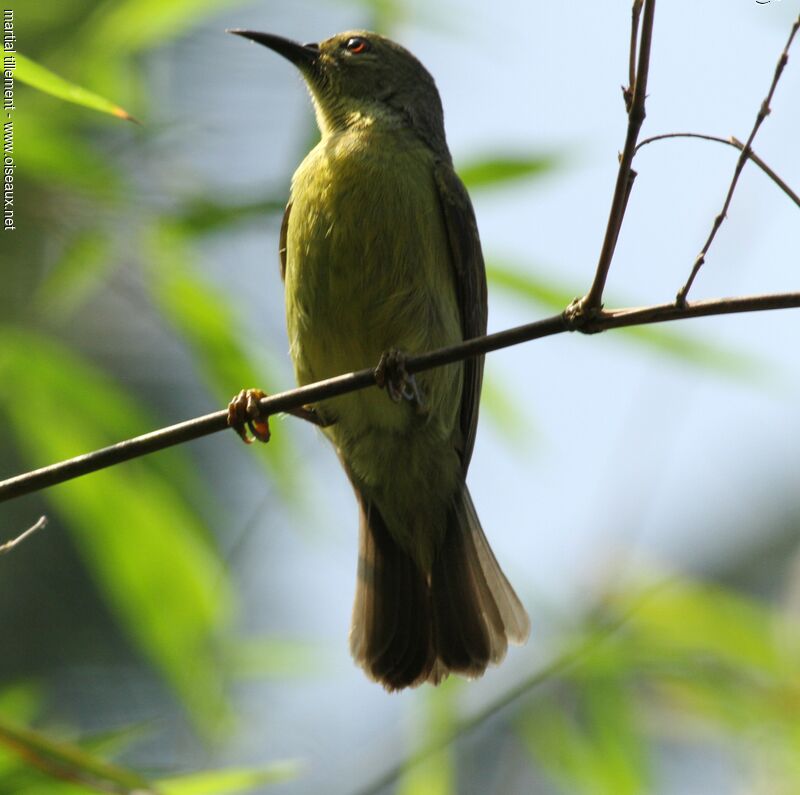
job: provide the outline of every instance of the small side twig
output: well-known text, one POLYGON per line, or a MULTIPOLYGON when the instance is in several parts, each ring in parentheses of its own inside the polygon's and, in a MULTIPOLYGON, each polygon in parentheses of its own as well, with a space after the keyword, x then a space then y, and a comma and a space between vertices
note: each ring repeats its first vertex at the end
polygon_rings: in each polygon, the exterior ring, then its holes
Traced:
POLYGON ((24 540, 39 530, 43 529, 47 523, 47 516, 41 516, 35 524, 19 535, 11 540, 0 545, 0 556, 11 551, 24 540))
MULTIPOLYGON (((632 97, 629 104, 627 134, 620 161, 608 222, 593 282, 587 295, 570 308, 573 316, 591 315, 601 309, 603 292, 626 209, 628 200, 635 175, 631 167, 638 136, 646 115, 645 106, 655 8, 655 0, 645 0, 640 35, 638 41, 638 65, 634 74, 631 69, 632 85, 632 97)), ((635 58, 639 17, 637 5, 641 5, 641 0, 635 0, 632 16, 631 59, 635 58)))
POLYGON ((652 143, 664 140, 685 138, 702 140, 720 143, 737 149, 741 152, 746 152, 746 156, 770 178, 799 208, 800 206, 800 196, 788 186, 786 182, 757 155, 752 149, 746 150, 745 145, 734 136, 727 138, 706 134, 687 132, 679 132, 656 135, 642 140, 636 147, 636 154, 643 147, 652 143))
POLYGON ((778 60, 768 94, 761 104, 752 129, 737 161, 724 203, 720 212, 714 219, 711 230, 703 247, 695 260, 688 278, 686 282, 676 295, 676 303, 680 305, 685 303, 689 292, 696 277, 704 263, 708 251, 719 229, 727 215, 728 210, 742 170, 750 154, 753 141, 761 125, 771 111, 771 102, 779 80, 788 60, 788 53, 794 38, 800 28, 800 15, 792 27, 787 41, 778 60))

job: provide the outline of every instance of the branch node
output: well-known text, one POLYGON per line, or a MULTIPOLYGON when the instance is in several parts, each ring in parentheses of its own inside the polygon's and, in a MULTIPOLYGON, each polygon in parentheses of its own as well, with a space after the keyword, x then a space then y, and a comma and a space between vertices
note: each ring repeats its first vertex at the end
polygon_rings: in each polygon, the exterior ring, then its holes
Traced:
POLYGON ((605 329, 595 327, 594 322, 603 316, 603 308, 602 304, 598 306, 591 305, 587 296, 574 298, 563 312, 562 317, 568 332, 577 331, 588 334, 597 333, 605 329))
POLYGON ((621 85, 620 87, 622 91, 623 98, 627 114, 630 113, 633 97, 633 87, 621 85))

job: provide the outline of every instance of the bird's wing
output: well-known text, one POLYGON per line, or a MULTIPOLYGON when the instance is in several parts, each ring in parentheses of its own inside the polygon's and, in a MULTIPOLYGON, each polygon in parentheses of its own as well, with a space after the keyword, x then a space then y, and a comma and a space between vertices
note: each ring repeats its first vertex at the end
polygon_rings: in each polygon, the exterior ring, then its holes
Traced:
MULTIPOLYGON (((450 246, 463 338, 467 339, 485 334, 487 326, 487 291, 485 269, 475 215, 466 189, 450 163, 442 161, 435 166, 435 179, 450 246)), ((460 421, 463 441, 461 456, 465 474, 469 464, 475 439, 484 363, 484 357, 474 357, 464 361, 464 380, 462 396, 460 421)))
POLYGON ((287 239, 288 225, 293 202, 289 201, 285 209, 280 229, 279 242, 280 274, 283 281, 285 281, 286 267, 287 243, 287 239))

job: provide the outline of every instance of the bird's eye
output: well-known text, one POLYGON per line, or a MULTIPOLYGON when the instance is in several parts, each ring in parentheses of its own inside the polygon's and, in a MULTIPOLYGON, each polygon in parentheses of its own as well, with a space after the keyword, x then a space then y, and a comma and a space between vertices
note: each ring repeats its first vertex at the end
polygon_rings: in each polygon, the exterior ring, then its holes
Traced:
POLYGON ((370 44, 366 39, 359 37, 353 37, 348 39, 345 45, 345 49, 349 52, 355 54, 360 54, 370 50, 370 44))

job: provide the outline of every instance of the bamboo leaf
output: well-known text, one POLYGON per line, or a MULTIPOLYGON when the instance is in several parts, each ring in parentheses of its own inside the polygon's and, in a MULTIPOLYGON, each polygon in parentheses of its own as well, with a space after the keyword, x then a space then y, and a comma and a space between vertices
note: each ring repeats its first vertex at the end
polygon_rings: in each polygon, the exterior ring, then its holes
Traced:
POLYGON ((78 746, 67 742, 54 740, 32 729, 16 726, 0 718, 0 744, 19 756, 28 765, 35 768, 49 777, 82 785, 93 791, 109 793, 116 795, 156 795, 156 790, 142 777, 131 771, 106 762, 84 751, 78 746))
POLYGON ((468 189, 472 191, 485 188, 505 186, 506 184, 544 175, 552 171, 560 165, 561 161, 558 157, 551 155, 535 154, 499 155, 485 155, 467 162, 456 170, 468 189))
MULTIPOLYGON (((110 101, 94 93, 63 78, 17 52, 12 54, 15 59, 15 66, 13 72, 14 78, 38 90, 68 102, 82 106, 129 121, 136 121, 126 110, 110 101)), ((4 55, 8 54, 4 48, 4 55)))
POLYGON ((120 186, 120 175, 111 169, 89 144, 84 134, 78 132, 60 119, 61 113, 46 113, 42 107, 34 109, 34 104, 43 105, 30 101, 15 110, 15 131, 17 127, 26 145, 16 147, 15 156, 18 169, 49 188, 64 185, 71 189, 77 188, 90 191, 107 203, 116 194, 120 186))
MULTIPOLYGON (((232 607, 232 596, 225 572, 192 505, 182 497, 171 479, 163 475, 163 467, 180 472, 185 466, 184 456, 175 451, 170 455, 159 454, 85 477, 46 491, 45 495, 68 525, 76 545, 126 631, 145 655, 159 668, 189 708, 199 725, 211 732, 226 711, 221 674, 215 652, 217 636, 226 628, 232 607)), ((155 425, 126 394, 86 362, 57 342, 34 334, 7 329, 0 332, 0 406, 22 452, 33 467, 59 460, 120 440, 155 425)))
POLYGON ((316 644, 285 640, 269 637, 256 637, 241 640, 227 645, 227 659, 233 675, 241 678, 260 677, 267 676, 271 677, 292 678, 323 675, 329 662, 326 658, 329 654, 326 649, 316 644))
MULTIPOLYGON (((738 351, 673 330, 652 326, 641 326, 616 330, 614 336, 660 352, 678 361, 696 365, 736 379, 748 377, 761 370, 759 362, 738 351)), ((540 307, 560 312, 577 296, 581 295, 581 290, 504 263, 494 260, 487 264, 487 276, 492 287, 499 288, 516 297, 540 307)), ((616 301, 607 299, 608 305, 623 305, 616 301)))
POLYGON ((5 687, 0 693, 0 714, 6 719, 12 719, 16 722, 25 723, 31 721, 38 712, 42 701, 42 695, 41 688, 29 682, 23 682, 5 687))
POLYGON ((157 783, 160 795, 225 795, 253 790, 253 789, 290 780, 298 775, 300 765, 295 761, 285 761, 271 764, 262 768, 221 770, 203 772, 161 779, 157 783))
POLYGON ((286 207, 286 197, 270 198, 246 202, 227 202, 202 198, 194 198, 183 207, 174 221, 185 231, 191 233, 206 233, 251 219, 264 219, 271 215, 280 217, 286 207))
POLYGON ((73 240, 39 286, 35 300, 40 312, 48 316, 63 319, 73 314, 91 294, 104 285, 104 279, 114 262, 109 239, 106 234, 97 231, 83 233, 73 240))
POLYGON ((520 452, 529 451, 536 438, 536 429, 530 416, 524 410, 524 405, 505 384, 501 383, 496 373, 489 366, 483 381, 481 393, 481 415, 487 417, 506 442, 518 448, 520 452))
MULTIPOLYGON (((243 0, 168 0, 120 0, 116 2, 103 4, 88 22, 83 33, 83 40, 97 52, 111 52, 117 55, 126 55, 156 46, 177 36, 201 22, 207 17, 224 9, 243 4, 243 0)), ((225 26, 220 23, 220 32, 225 26)))
MULTIPOLYGON (((176 228, 164 227, 152 238, 151 249, 154 265, 150 282, 153 296, 164 314, 188 343, 194 352, 206 381, 219 402, 224 404, 242 388, 258 386, 268 392, 277 390, 278 378, 264 361, 256 361, 243 344, 241 333, 237 333, 238 321, 233 307, 219 291, 215 290, 193 271, 186 237, 176 228)), ((292 454, 290 433, 274 433, 259 457, 286 498, 293 500, 297 495, 297 464, 292 454)))
MULTIPOLYGON (((650 650, 648 659, 661 658, 664 662, 687 660, 694 663, 713 659, 731 669, 767 677, 781 677, 800 670, 800 666, 794 659, 794 653, 800 650, 798 632, 766 604, 740 595, 719 585, 684 580, 677 581, 647 602, 632 615, 625 629, 636 638, 636 646, 650 650)), ((626 600, 622 596, 618 609, 625 610, 626 600)))
POLYGON ((593 795, 636 795, 649 791, 646 769, 644 739, 634 726, 631 694, 625 684, 614 677, 589 680, 558 698, 549 698, 545 704, 540 702, 522 717, 519 724, 521 735, 535 761, 557 782, 565 793, 593 795))
MULTIPOLYGON (((403 773, 398 786, 397 795, 449 795, 456 792, 456 766, 452 747, 445 747, 412 766, 403 773)), ((451 734, 456 723, 456 694, 459 688, 458 680, 450 679, 435 689, 430 688, 425 692, 425 708, 421 713, 426 725, 420 726, 416 736, 426 738, 427 743, 434 743, 451 734)))

